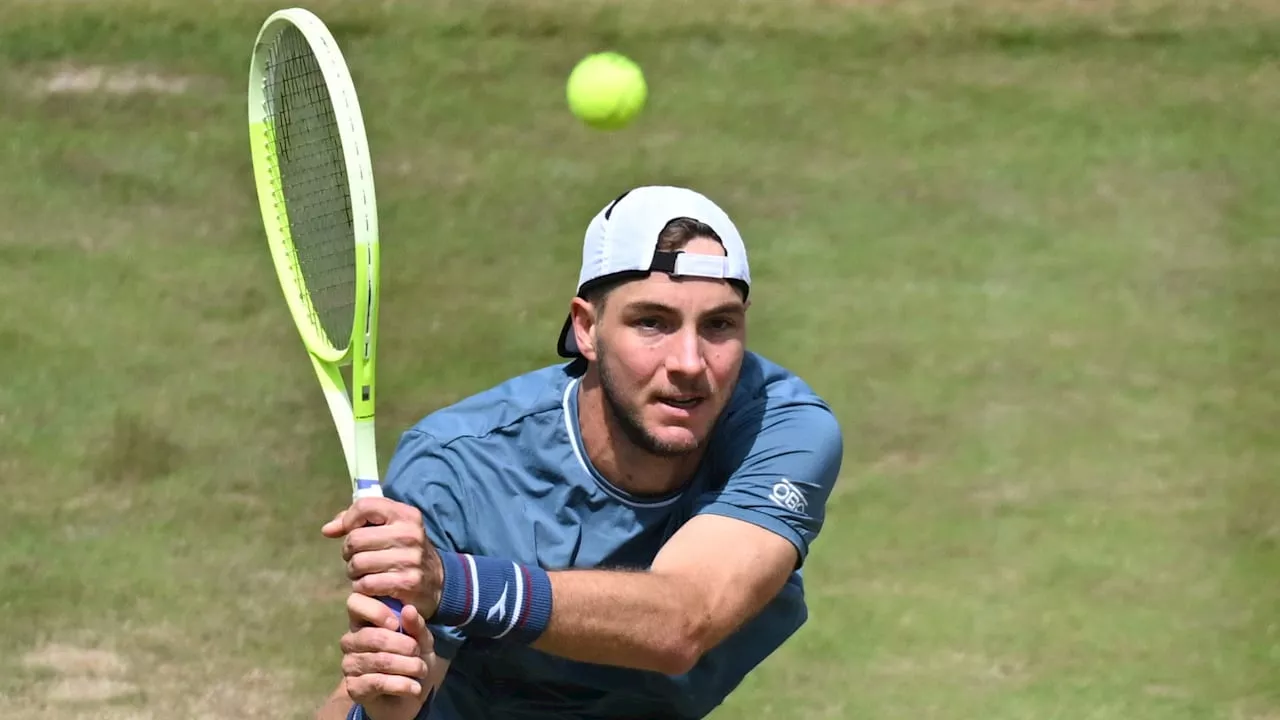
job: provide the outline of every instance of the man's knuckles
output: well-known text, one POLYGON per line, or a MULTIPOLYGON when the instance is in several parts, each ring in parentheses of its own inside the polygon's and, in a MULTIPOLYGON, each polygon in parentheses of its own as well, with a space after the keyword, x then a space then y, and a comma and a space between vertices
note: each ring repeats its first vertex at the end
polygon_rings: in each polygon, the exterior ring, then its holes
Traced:
POLYGON ((421 657, 408 657, 394 653, 377 652, 344 655, 342 662, 342 670, 347 677, 376 674, 393 675, 424 679, 428 672, 427 664, 421 657))
POLYGON ((416 679, 402 676, 379 674, 355 676, 345 677, 345 688, 348 695, 352 700, 360 704, 366 704, 383 700, 388 696, 403 696, 410 697, 415 694, 415 683, 419 689, 420 684, 416 679))
POLYGON ((396 549, 423 551, 428 545, 423 526, 407 522, 402 522, 393 525, 365 526, 354 530, 345 537, 342 548, 342 555, 345 561, 362 554, 396 549))
POLYGON ((419 657, 421 653, 418 641, 406 634, 378 627, 365 627, 355 631, 345 633, 340 640, 340 647, 345 656, 371 653, 388 653, 408 657, 419 657))
POLYGON ((420 549, 400 548, 369 553, 358 553, 346 562, 347 572, 350 579, 377 573, 392 573, 413 580, 421 580, 423 575, 421 567, 424 552, 420 549))
POLYGON ((405 571, 386 572, 374 574, 358 573, 351 575, 352 589, 356 592, 367 595, 380 597, 387 596, 398 598, 403 602, 419 602, 419 595, 422 591, 422 572, 415 570, 403 570, 405 571))
POLYGON ((396 521, 407 521, 416 520, 420 525, 422 516, 420 511, 414 506, 384 498, 362 498, 355 501, 351 507, 352 514, 350 519, 358 522, 362 525, 367 524, 389 524, 396 521))

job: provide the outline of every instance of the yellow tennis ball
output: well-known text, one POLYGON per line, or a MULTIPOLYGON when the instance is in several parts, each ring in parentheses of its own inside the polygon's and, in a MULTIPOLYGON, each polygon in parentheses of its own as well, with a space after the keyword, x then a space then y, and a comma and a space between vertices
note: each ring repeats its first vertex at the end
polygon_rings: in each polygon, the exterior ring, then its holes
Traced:
POLYGON ((590 127, 601 130, 615 130, 627 126, 645 106, 648 89, 642 70, 634 61, 616 52, 601 52, 586 56, 574 68, 568 78, 566 93, 569 106, 574 115, 590 127))

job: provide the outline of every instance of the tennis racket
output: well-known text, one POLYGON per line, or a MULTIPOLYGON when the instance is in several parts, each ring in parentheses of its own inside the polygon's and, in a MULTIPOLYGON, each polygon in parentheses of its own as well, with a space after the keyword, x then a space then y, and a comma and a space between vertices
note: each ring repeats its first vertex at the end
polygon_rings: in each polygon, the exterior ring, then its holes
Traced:
MULTIPOLYGON (((261 26, 253 51, 248 92, 249 125, 255 183, 270 252, 289 311, 312 364, 336 426, 348 468, 354 498, 382 496, 375 443, 376 349, 379 296, 379 237, 371 160, 362 115, 346 62, 333 36, 316 14, 293 7, 272 13, 261 26), (341 370, 349 366, 352 380, 350 393, 341 370)), ((380 598, 400 615, 401 603, 393 598, 380 598)))

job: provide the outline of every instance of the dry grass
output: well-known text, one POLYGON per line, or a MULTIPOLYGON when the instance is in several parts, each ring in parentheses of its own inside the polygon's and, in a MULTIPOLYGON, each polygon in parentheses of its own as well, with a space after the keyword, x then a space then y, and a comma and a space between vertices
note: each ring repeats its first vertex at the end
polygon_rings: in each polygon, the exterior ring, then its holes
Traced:
POLYGON ((6 710, 16 717, 42 717, 60 720, 154 720, 180 718, 187 720, 241 720, 246 717, 288 718, 301 715, 292 690, 293 678, 288 671, 257 669, 245 671, 211 658, 202 648, 192 647, 176 635, 162 639, 163 652, 156 649, 158 634, 154 629, 148 633, 152 650, 119 647, 128 637, 88 647, 55 641, 34 648, 22 656, 22 665, 33 677, 16 696, 0 698, 6 710), (184 646, 186 651, 176 656, 167 653, 184 646))

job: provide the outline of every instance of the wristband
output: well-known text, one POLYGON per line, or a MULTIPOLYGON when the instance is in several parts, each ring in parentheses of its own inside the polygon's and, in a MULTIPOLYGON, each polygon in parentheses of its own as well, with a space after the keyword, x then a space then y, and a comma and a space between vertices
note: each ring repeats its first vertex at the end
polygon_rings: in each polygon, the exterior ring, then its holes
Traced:
POLYGON ((441 552, 443 579, 440 603, 432 622, 458 628, 471 637, 499 639, 506 638, 526 644, 532 643, 544 632, 550 620, 552 605, 552 594, 549 576, 544 570, 501 559, 457 553, 441 552))
POLYGON ((354 704, 348 714, 346 720, 366 720, 362 707, 358 704, 354 704))

